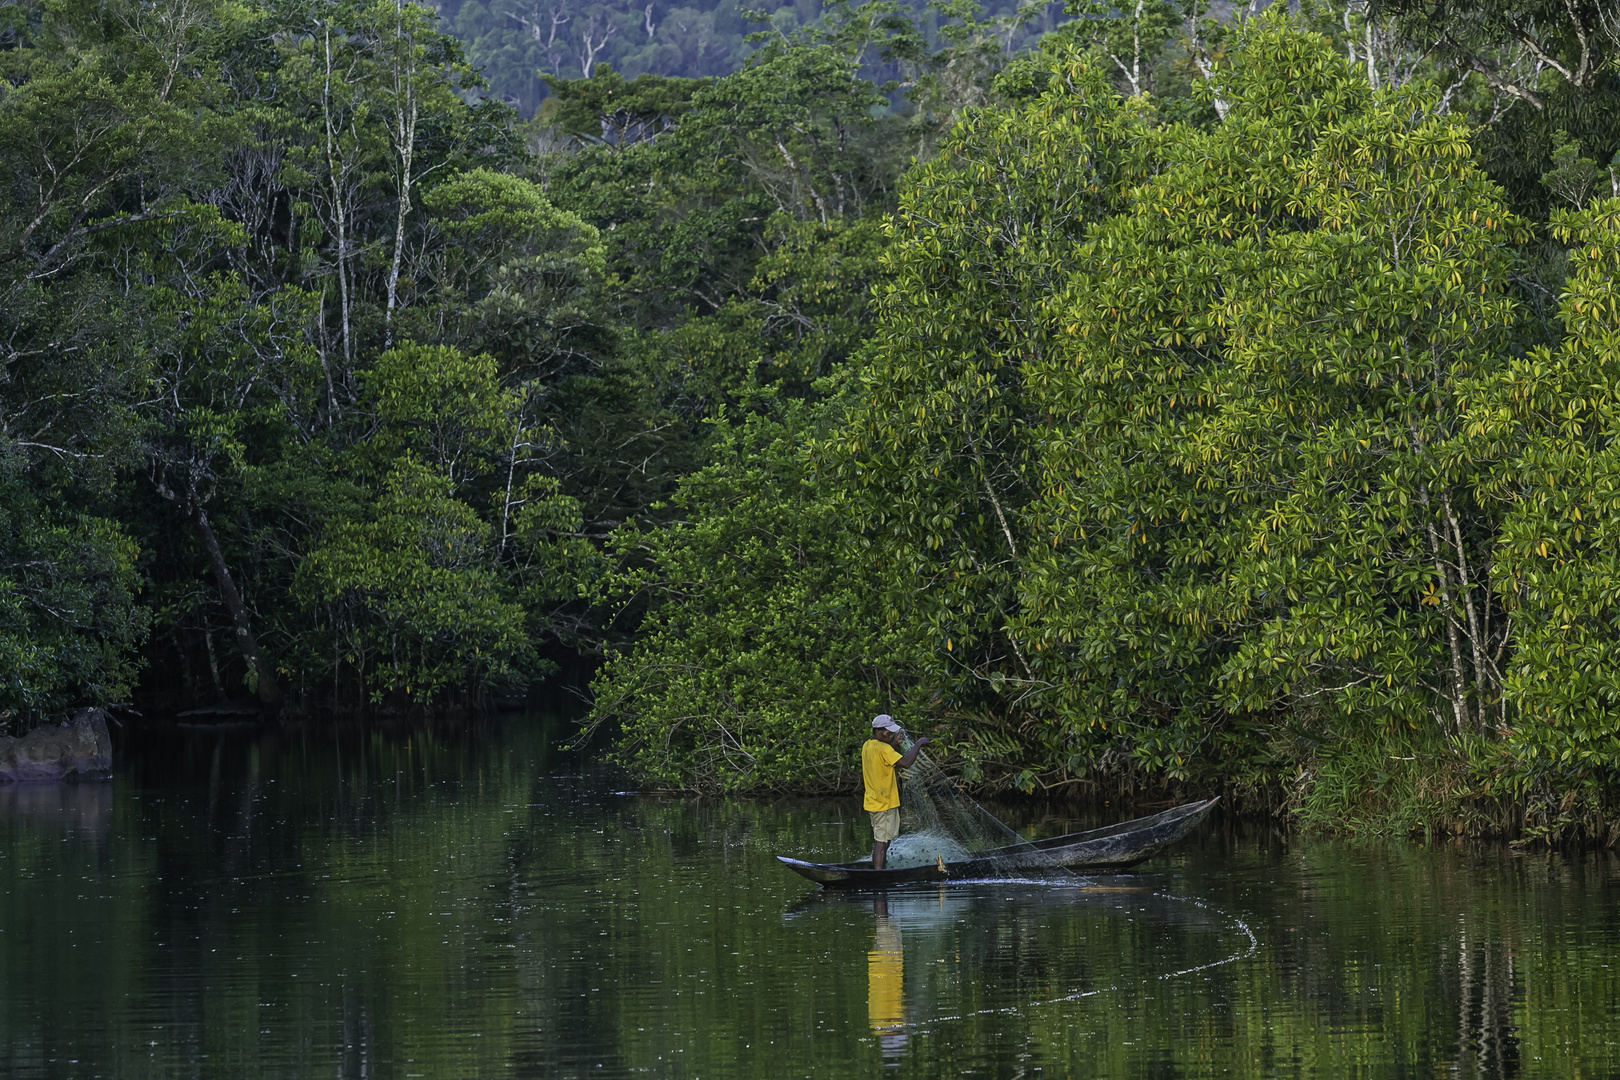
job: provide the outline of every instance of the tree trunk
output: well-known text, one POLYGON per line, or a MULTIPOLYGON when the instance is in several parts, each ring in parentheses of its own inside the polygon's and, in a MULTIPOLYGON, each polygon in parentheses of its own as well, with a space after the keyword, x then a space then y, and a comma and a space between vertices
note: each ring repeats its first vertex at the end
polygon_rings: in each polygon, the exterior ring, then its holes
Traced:
POLYGON ((340 297, 343 347, 345 366, 353 363, 353 352, 351 340, 351 307, 348 276, 348 244, 345 188, 348 170, 346 164, 340 177, 337 166, 336 147, 338 139, 333 123, 331 83, 334 68, 331 46, 331 28, 327 25, 325 32, 326 70, 323 86, 323 110, 325 121, 327 180, 332 192, 334 221, 336 234, 336 259, 340 297))
POLYGON ((1470 728, 1471 720, 1456 602, 1453 597, 1450 572, 1445 555, 1445 544, 1433 519, 1439 515, 1434 513, 1427 484, 1421 482, 1418 487, 1419 504, 1432 515, 1426 526, 1431 558, 1437 578, 1437 587, 1446 621, 1447 641, 1450 661, 1451 695, 1457 733, 1462 734, 1470 728))
MULTIPOLYGON (((1478 612, 1481 604, 1476 602, 1474 583, 1470 579, 1467 557, 1459 521, 1453 509, 1448 494, 1443 494, 1443 506, 1457 555, 1457 567, 1460 595, 1463 602, 1472 652, 1477 708, 1475 714, 1481 730, 1488 730, 1489 726, 1486 719, 1488 700, 1496 688, 1492 670, 1486 667, 1486 643, 1478 612)), ((1489 604, 1488 595, 1481 603, 1489 604)))
POLYGON ((394 243, 386 289, 385 349, 393 346, 393 318, 397 304, 398 285, 405 241, 406 222, 411 208, 411 192, 413 176, 414 143, 418 109, 414 49, 409 45, 400 46, 404 33, 402 24, 396 23, 396 63, 401 53, 407 58, 402 67, 395 70, 395 120, 393 137, 400 170, 394 243))
POLYGON ((262 654, 252 630, 248 612, 230 574, 221 549, 202 506, 195 505, 191 515, 192 527, 208 554, 220 592, 230 614, 237 643, 243 656, 254 676, 258 698, 265 706, 280 706, 282 698, 270 664, 262 654))

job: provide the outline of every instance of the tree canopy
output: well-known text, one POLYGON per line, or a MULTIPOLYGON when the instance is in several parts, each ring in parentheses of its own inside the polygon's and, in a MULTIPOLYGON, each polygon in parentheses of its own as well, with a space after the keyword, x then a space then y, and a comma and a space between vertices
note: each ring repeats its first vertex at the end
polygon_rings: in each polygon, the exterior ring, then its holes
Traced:
POLYGON ((1319 3, 1213 15, 1198 4, 908 8, 886 0, 771 11, 495 5, 19 1, 0 23, 0 300, 6 320, 0 402, 0 721, 33 723, 88 702, 169 710, 251 697, 284 714, 476 708, 567 665, 596 670, 593 730, 641 773, 692 789, 823 789, 847 783, 863 715, 885 709, 935 731, 965 781, 1025 788, 1215 788, 1308 812, 1397 790, 1408 815, 1485 821, 1492 798, 1518 799, 1548 833, 1608 812, 1620 724, 1611 684, 1615 256, 1620 216, 1620 39, 1602 7, 1319 3))

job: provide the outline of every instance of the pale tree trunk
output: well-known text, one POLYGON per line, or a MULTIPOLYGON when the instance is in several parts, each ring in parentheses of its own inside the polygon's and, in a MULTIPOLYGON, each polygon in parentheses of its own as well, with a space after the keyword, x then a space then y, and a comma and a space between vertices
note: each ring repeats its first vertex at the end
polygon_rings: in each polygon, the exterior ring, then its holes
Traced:
POLYGON ((1364 20, 1367 76, 1370 86, 1375 90, 1379 89, 1379 80, 1376 61, 1373 24, 1370 14, 1364 20))
MULTIPOLYGON (((1449 488, 1442 484, 1437 500, 1426 481, 1419 481, 1416 491, 1417 501, 1424 514, 1424 524, 1442 612, 1445 618, 1451 689, 1450 694, 1457 734, 1461 735, 1473 727, 1473 711, 1470 706, 1470 686, 1462 638, 1464 618, 1477 627, 1477 615, 1473 609, 1460 533, 1456 534, 1456 545, 1450 540, 1455 522, 1449 488), (1454 568, 1449 556, 1454 551, 1458 560, 1454 568), (1466 615, 1459 614, 1466 605, 1471 607, 1466 615)), ((1413 451, 1422 471, 1429 458, 1427 441, 1414 419, 1407 420, 1413 451)), ((1479 688, 1484 676, 1480 664, 1482 655, 1476 638, 1474 653, 1475 689, 1479 688)), ((1398 268, 1403 264, 1401 246, 1397 241, 1391 249, 1391 264, 1398 268)), ((1433 384, 1442 385, 1448 380, 1437 362, 1433 384)), ((1480 724, 1484 724, 1485 708, 1480 694, 1480 724)), ((1408 376, 1407 387, 1416 390, 1413 381, 1408 376)))
POLYGON ((406 221, 411 208, 411 191, 413 180, 414 141, 418 115, 416 68, 417 60, 414 43, 404 41, 403 10, 401 5, 396 26, 394 80, 395 84, 393 142, 399 165, 399 194, 393 252, 387 281, 385 347, 391 347, 393 342, 393 318, 397 303, 398 285, 405 241, 406 221))
POLYGON ((194 502, 190 509, 191 526, 207 552, 221 594, 231 618, 236 642, 254 677, 257 696, 262 704, 273 707, 281 705, 282 698, 272 667, 261 651, 251 627, 251 620, 245 604, 233 580, 216 537, 210 525, 204 507, 194 502))
POLYGON ((322 370, 328 396, 329 412, 327 418, 327 428, 331 428, 333 420, 341 418, 341 411, 336 395, 328 358, 328 341, 326 325, 326 288, 323 284, 320 296, 317 353, 322 370))
POLYGON ((1142 92, 1141 79, 1141 21, 1145 0, 1137 0, 1133 14, 1132 53, 1131 69, 1129 79, 1132 91, 1132 96, 1140 96, 1142 92))
POLYGON ((1457 557, 1457 569, 1459 584, 1470 641, 1474 671, 1474 686, 1477 699, 1477 719, 1481 728, 1486 727, 1487 707, 1487 692, 1495 690, 1495 681, 1491 668, 1487 667, 1485 638, 1476 597, 1476 589, 1472 580, 1459 522, 1447 493, 1442 496, 1443 505, 1457 557))
POLYGON ((1440 581, 1439 589, 1445 618, 1451 677, 1451 698, 1457 730, 1459 734, 1472 725, 1472 717, 1467 698, 1467 681, 1463 660, 1463 653, 1449 574, 1440 553, 1444 544, 1431 524, 1428 529, 1435 569, 1440 581))
MULTIPOLYGON (((1451 574, 1445 558, 1447 544, 1432 520, 1425 523, 1431 558, 1437 578, 1437 587, 1445 620, 1450 664, 1451 698, 1458 735, 1471 727, 1472 720, 1467 698, 1468 685, 1465 671, 1461 636, 1459 632, 1456 601, 1453 596, 1451 574)), ((1433 512, 1429 491, 1425 482, 1418 485, 1418 502, 1425 510, 1433 512)))
POLYGON ((324 30, 325 58, 326 62, 322 95, 324 116, 327 177, 332 199, 332 220, 337 248, 337 262, 343 354, 346 368, 352 362, 353 354, 351 335, 351 301, 348 277, 348 241, 345 186, 346 169, 339 170, 337 145, 338 135, 333 121, 332 84, 334 69, 332 54, 331 30, 328 25, 324 30))
MULTIPOLYGON (((1109 58, 1129 84, 1132 98, 1142 93, 1141 66, 1141 20, 1146 0, 1136 0, 1132 17, 1132 47, 1131 60, 1128 65, 1118 56, 1110 51, 1109 58)), ((1100 45, 1102 38, 1097 39, 1100 45)))
POLYGON ((498 559, 504 556, 504 552, 509 538, 508 532, 513 504, 512 492, 514 487, 516 466, 520 449, 523 445, 522 441, 523 431, 520 421, 515 427, 509 454, 508 468, 502 512, 500 539, 497 554, 498 559))
POLYGON ((579 53, 582 74, 587 80, 591 77, 598 54, 605 48, 615 29, 611 22, 607 24, 600 37, 596 38, 597 16, 593 14, 581 35, 581 48, 579 53))
MULTIPOLYGON (((1185 24, 1188 36, 1188 53, 1199 73, 1207 81, 1214 78, 1214 67, 1199 23, 1201 16, 1199 5, 1195 0, 1192 4, 1185 24)), ((1224 120, 1228 113, 1230 107, 1228 102, 1217 94, 1212 100, 1220 119, 1224 120)))
MULTIPOLYGON (((1008 547, 1015 575, 1021 570, 1016 543, 1003 508, 991 482, 982 452, 977 442, 970 434, 968 439, 982 484, 1008 547)), ((1004 629, 1004 634, 1016 658, 1030 681, 1034 682, 1037 677, 1009 627, 1004 629)), ((1005 625, 1009 621, 1006 612, 997 605, 1005 625)))

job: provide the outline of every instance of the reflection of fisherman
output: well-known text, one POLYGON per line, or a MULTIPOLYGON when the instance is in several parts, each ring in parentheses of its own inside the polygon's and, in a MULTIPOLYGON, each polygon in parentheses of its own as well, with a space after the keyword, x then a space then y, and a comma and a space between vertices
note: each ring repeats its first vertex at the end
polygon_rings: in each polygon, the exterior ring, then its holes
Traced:
POLYGON ((875 930, 872 949, 869 953, 869 1023, 881 1042, 883 1056, 888 1057, 899 1053, 908 1040, 903 992, 903 954, 899 927, 890 921, 886 894, 879 892, 874 897, 875 930))
POLYGON ((899 835, 899 789, 896 770, 909 767, 923 747, 932 742, 928 737, 918 738, 909 752, 902 754, 897 748, 903 741, 902 728, 889 714, 880 714, 872 720, 873 737, 864 744, 862 752, 862 766, 865 789, 863 806, 871 815, 874 838, 872 864, 874 869, 885 869, 888 845, 899 835))

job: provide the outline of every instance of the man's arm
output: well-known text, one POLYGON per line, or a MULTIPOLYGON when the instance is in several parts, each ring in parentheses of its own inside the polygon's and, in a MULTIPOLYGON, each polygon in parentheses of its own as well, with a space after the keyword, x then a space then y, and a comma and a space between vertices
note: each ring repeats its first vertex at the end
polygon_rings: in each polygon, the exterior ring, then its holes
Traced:
POLYGON ((902 756, 893 766, 897 769, 904 769, 910 766, 924 746, 930 744, 932 740, 927 737, 921 737, 915 741, 910 751, 902 756))

